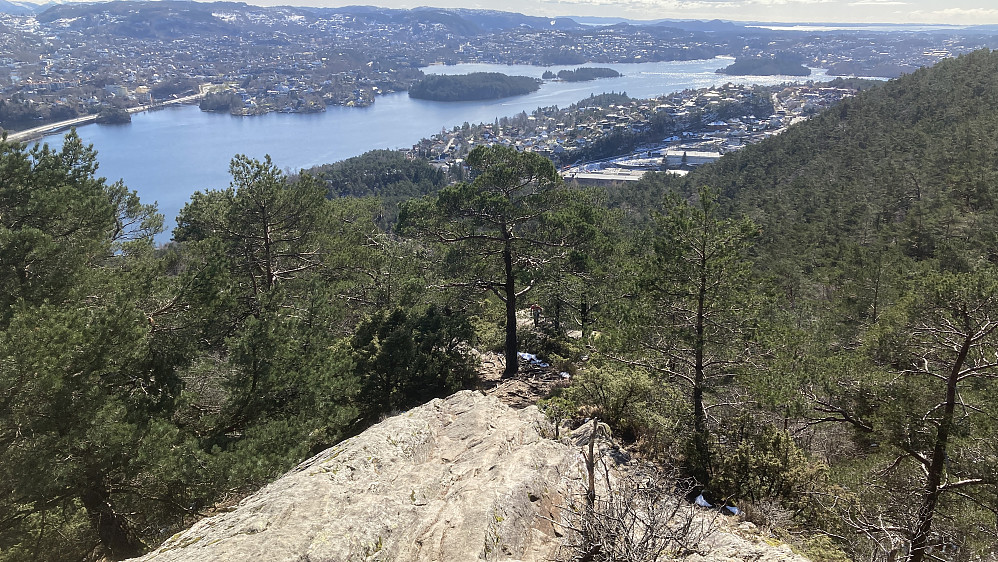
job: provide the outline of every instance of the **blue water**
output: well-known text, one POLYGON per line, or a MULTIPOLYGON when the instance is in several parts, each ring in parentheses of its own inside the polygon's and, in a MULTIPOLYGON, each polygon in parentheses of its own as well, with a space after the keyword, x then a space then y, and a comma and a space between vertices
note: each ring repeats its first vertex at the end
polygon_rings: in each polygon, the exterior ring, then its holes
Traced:
MULTIPOLYGON (((533 94, 491 101, 446 103, 410 99, 405 92, 379 97, 370 108, 328 107, 324 114, 272 114, 244 117, 202 112, 195 106, 174 107, 134 115, 130 125, 88 125, 78 129, 79 136, 98 150, 99 173, 111 181, 122 179, 128 187, 137 191, 144 203, 156 200, 170 230, 174 218, 195 190, 227 188, 229 182, 228 165, 233 155, 242 154, 261 159, 268 153, 279 168, 294 171, 355 156, 373 149, 410 147, 423 138, 464 123, 482 123, 547 106, 566 107, 593 94, 622 91, 633 97, 647 98, 679 91, 729 83, 774 84, 801 80, 790 76, 734 77, 715 74, 715 70, 731 63, 730 58, 694 61, 595 65, 614 68, 625 76, 582 83, 547 82, 533 94)), ((545 71, 571 67, 540 67, 521 65, 468 64, 452 66, 435 66, 424 69, 427 73, 460 73, 492 71, 539 77, 545 71)), ((816 70, 807 80, 825 79, 824 70, 816 70)), ((51 136, 44 141, 59 146, 62 136, 51 136)), ((159 240, 164 243, 169 237, 168 233, 159 240)))

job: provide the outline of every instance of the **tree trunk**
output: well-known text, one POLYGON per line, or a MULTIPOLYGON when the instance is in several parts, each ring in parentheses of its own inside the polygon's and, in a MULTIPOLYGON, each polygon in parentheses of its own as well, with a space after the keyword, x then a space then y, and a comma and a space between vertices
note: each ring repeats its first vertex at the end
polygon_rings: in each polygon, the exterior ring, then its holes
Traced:
POLYGON ((269 218, 266 207, 261 209, 263 222, 264 246, 264 251, 266 286, 269 291, 274 288, 276 279, 273 258, 271 227, 269 218))
POLYGON ((595 489, 595 444, 599 427, 599 421, 595 416, 592 420, 592 428, 588 444, 588 453, 585 457, 587 474, 587 508, 590 513, 595 507, 596 492, 595 489))
MULTIPOLYGON (((710 478, 710 451, 706 412, 704 404, 704 389, 706 385, 705 355, 706 338, 705 334, 706 324, 706 307, 707 276, 706 247, 700 247, 700 253, 697 305, 697 310, 694 328, 695 332, 694 347, 694 371, 692 395, 694 422, 694 449, 696 457, 694 464, 693 476, 704 486, 708 486, 710 478)), ((706 241, 706 234, 702 240, 706 241)))
POLYGON ((922 562, 926 557, 934 512, 941 492, 941 484, 944 475, 949 435, 952 427, 957 399, 957 385, 962 368, 970 349, 973 338, 972 331, 968 330, 961 348, 947 379, 946 396, 943 406, 943 414, 939 424, 931 458, 930 458, 922 500, 917 514, 918 520, 912 536, 908 562, 922 562))
POLYGON ((508 240, 503 251, 503 256, 505 271, 504 292, 505 296, 506 316, 505 343, 505 366, 503 377, 514 377, 518 371, 516 304, 516 297, 512 250, 508 240))
POLYGON ((925 478, 925 486, 922 493, 922 504, 918 509, 918 520, 911 538, 911 548, 908 552, 908 562, 923 562, 929 546, 929 536, 932 532, 932 519, 936 513, 936 505, 942 492, 943 473, 946 469, 946 450, 949 443, 949 435, 953 425, 953 414, 956 409, 956 386, 973 341, 973 335, 969 329, 946 381, 946 399, 943 403, 943 416, 939 423, 939 428, 936 432, 936 441, 932 448, 932 457, 929 461, 928 473, 925 478))
POLYGON ((146 547, 133 534, 126 519, 114 511, 106 491, 100 483, 96 482, 84 492, 81 499, 92 527, 96 532, 102 548, 106 551, 110 559, 115 560, 130 558, 141 555, 146 547))

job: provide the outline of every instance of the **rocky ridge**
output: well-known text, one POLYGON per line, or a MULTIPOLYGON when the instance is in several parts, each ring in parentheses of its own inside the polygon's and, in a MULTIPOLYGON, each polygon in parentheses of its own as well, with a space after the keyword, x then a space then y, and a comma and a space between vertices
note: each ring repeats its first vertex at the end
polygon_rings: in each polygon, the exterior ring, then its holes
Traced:
MULTIPOLYGON (((567 529, 563 527, 567 508, 582 489, 586 473, 578 445, 551 439, 552 428, 535 406, 514 410, 493 396, 465 390, 388 419, 306 461, 276 481, 248 497, 230 511, 200 521, 139 560, 160 562, 241 560, 309 562, 363 560, 553 560, 568 554, 560 549, 567 529)), ((773 546, 748 524, 724 520, 718 530, 712 531, 693 558, 699 561, 744 560, 806 562, 784 546, 773 546)))

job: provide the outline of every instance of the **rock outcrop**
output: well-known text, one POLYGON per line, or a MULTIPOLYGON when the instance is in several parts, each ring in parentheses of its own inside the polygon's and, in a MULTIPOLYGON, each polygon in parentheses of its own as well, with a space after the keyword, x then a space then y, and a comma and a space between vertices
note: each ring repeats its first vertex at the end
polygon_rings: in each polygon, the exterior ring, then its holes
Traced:
MULTIPOLYGON (((200 521, 139 560, 161 562, 260 561, 313 562, 367 560, 424 561, 509 560, 534 561, 555 560, 562 543, 562 509, 583 489, 584 467, 579 447, 547 438, 551 428, 536 406, 515 411, 492 396, 466 391, 427 404, 384 421, 299 465, 287 474, 241 502, 235 509, 200 521)), ((729 531, 713 532, 695 557, 699 561, 742 560, 805 562, 786 547, 768 545, 749 523, 724 522, 729 531)))
POLYGON ((558 520, 564 492, 574 486, 571 480, 580 478, 577 450, 541 436, 548 423, 535 407, 515 411, 494 398, 466 390, 445 399, 438 399, 380 423, 299 465, 286 475, 241 502, 234 510, 203 520, 174 537, 140 560, 157 561, 291 561, 402 560, 551 559, 558 545, 551 519, 558 520))

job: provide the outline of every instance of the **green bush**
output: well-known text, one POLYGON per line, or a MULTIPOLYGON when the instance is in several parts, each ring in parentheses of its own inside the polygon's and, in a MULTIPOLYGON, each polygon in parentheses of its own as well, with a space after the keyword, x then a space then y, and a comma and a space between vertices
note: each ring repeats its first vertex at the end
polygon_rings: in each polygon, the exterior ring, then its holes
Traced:
POLYGON ((717 496, 757 502, 775 499, 789 508, 802 507, 808 494, 824 481, 824 467, 810 462, 804 452, 786 431, 746 414, 731 420, 719 428, 713 457, 711 487, 717 496))
POLYGON ((475 365, 466 352, 473 335, 471 327, 465 316, 442 311, 433 305, 420 314, 397 309, 390 313, 377 314, 359 326, 351 342, 356 373, 362 381, 362 417, 372 420, 384 413, 403 410, 472 386, 476 379, 475 365))
POLYGON ((469 317, 470 324, 474 332, 476 344, 479 350, 502 353, 505 341, 505 307, 497 298, 489 298, 480 303, 478 312, 469 317))
POLYGON ((807 539, 804 543, 803 554, 813 562, 850 562, 850 558, 841 550, 840 550, 828 536, 824 535, 820 535, 807 539))
POLYGON ((680 401, 676 400, 675 393, 651 377, 648 372, 641 369, 611 366, 593 366, 580 371, 565 394, 567 398, 608 423, 613 429, 615 434, 629 441, 642 441, 650 445, 650 449, 661 452, 668 448, 667 444, 675 438, 680 401))

